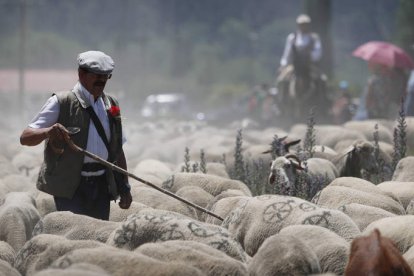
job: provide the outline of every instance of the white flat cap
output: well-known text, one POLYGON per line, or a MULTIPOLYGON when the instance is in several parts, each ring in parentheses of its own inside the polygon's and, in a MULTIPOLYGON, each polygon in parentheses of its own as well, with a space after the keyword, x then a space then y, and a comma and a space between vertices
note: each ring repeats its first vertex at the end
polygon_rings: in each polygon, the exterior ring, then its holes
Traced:
POLYGON ((109 74, 113 71, 114 67, 114 62, 112 58, 104 53, 100 51, 88 51, 79 54, 77 59, 78 65, 81 68, 96 74, 109 74))
POLYGON ((304 24, 309 23, 311 22, 311 18, 307 15, 306 14, 302 14, 298 16, 296 20, 296 23, 299 24, 304 24))

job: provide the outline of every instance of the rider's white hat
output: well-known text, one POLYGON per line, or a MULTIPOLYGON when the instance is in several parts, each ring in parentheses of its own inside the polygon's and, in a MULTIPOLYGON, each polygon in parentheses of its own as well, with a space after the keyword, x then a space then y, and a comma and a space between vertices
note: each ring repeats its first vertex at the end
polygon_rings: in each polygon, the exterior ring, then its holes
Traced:
POLYGON ((307 15, 306 14, 302 14, 298 16, 296 20, 296 23, 299 24, 304 24, 309 23, 311 22, 311 18, 307 15))

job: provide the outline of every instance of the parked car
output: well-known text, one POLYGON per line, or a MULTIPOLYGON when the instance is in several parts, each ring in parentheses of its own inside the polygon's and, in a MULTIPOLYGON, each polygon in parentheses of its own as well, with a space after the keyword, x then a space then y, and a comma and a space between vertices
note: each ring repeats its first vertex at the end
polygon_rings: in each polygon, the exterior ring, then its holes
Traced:
POLYGON ((148 96, 145 100, 141 109, 141 116, 145 118, 151 119, 162 118, 177 118, 184 119, 190 117, 191 115, 189 104, 184 94, 178 93, 165 93, 161 94, 152 94, 148 96))

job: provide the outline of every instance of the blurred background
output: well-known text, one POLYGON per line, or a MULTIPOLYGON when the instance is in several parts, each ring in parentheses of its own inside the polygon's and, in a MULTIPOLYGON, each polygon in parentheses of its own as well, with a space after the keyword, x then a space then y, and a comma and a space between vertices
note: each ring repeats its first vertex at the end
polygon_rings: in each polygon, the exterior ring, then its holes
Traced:
POLYGON ((46 0, 0 0, 0 95, 4 114, 11 118, 20 118, 19 124, 24 128, 53 91, 72 89, 77 80, 76 59, 78 53, 88 50, 101 50, 113 57, 116 66, 112 79, 108 82, 106 91, 119 97, 124 116, 132 120, 142 117, 142 105, 152 94, 178 94, 180 99, 183 94, 191 107, 185 114, 193 113, 201 119, 212 110, 243 109, 238 104, 259 84, 274 85, 276 74, 288 34, 296 29, 296 17, 302 13, 308 13, 312 19, 312 29, 321 35, 324 52, 322 66, 331 87, 335 87, 343 80, 347 81, 352 96, 359 97, 368 75, 365 62, 352 56, 352 51, 361 44, 371 40, 379 40, 392 42, 413 54, 410 46, 414 41, 414 0, 353 0, 341 1, 319 0, 158 0, 72 0, 68 1, 46 0))

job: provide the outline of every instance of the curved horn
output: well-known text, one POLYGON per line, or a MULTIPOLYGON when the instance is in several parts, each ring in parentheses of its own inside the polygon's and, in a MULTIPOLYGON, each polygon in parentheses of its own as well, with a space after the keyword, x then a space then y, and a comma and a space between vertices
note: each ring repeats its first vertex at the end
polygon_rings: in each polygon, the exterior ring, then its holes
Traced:
POLYGON ((297 155, 293 154, 289 154, 285 155, 285 158, 289 159, 290 158, 294 159, 297 162, 295 162, 291 160, 290 161, 292 165, 294 165, 295 168, 301 170, 305 170, 305 167, 302 166, 302 162, 297 155))

